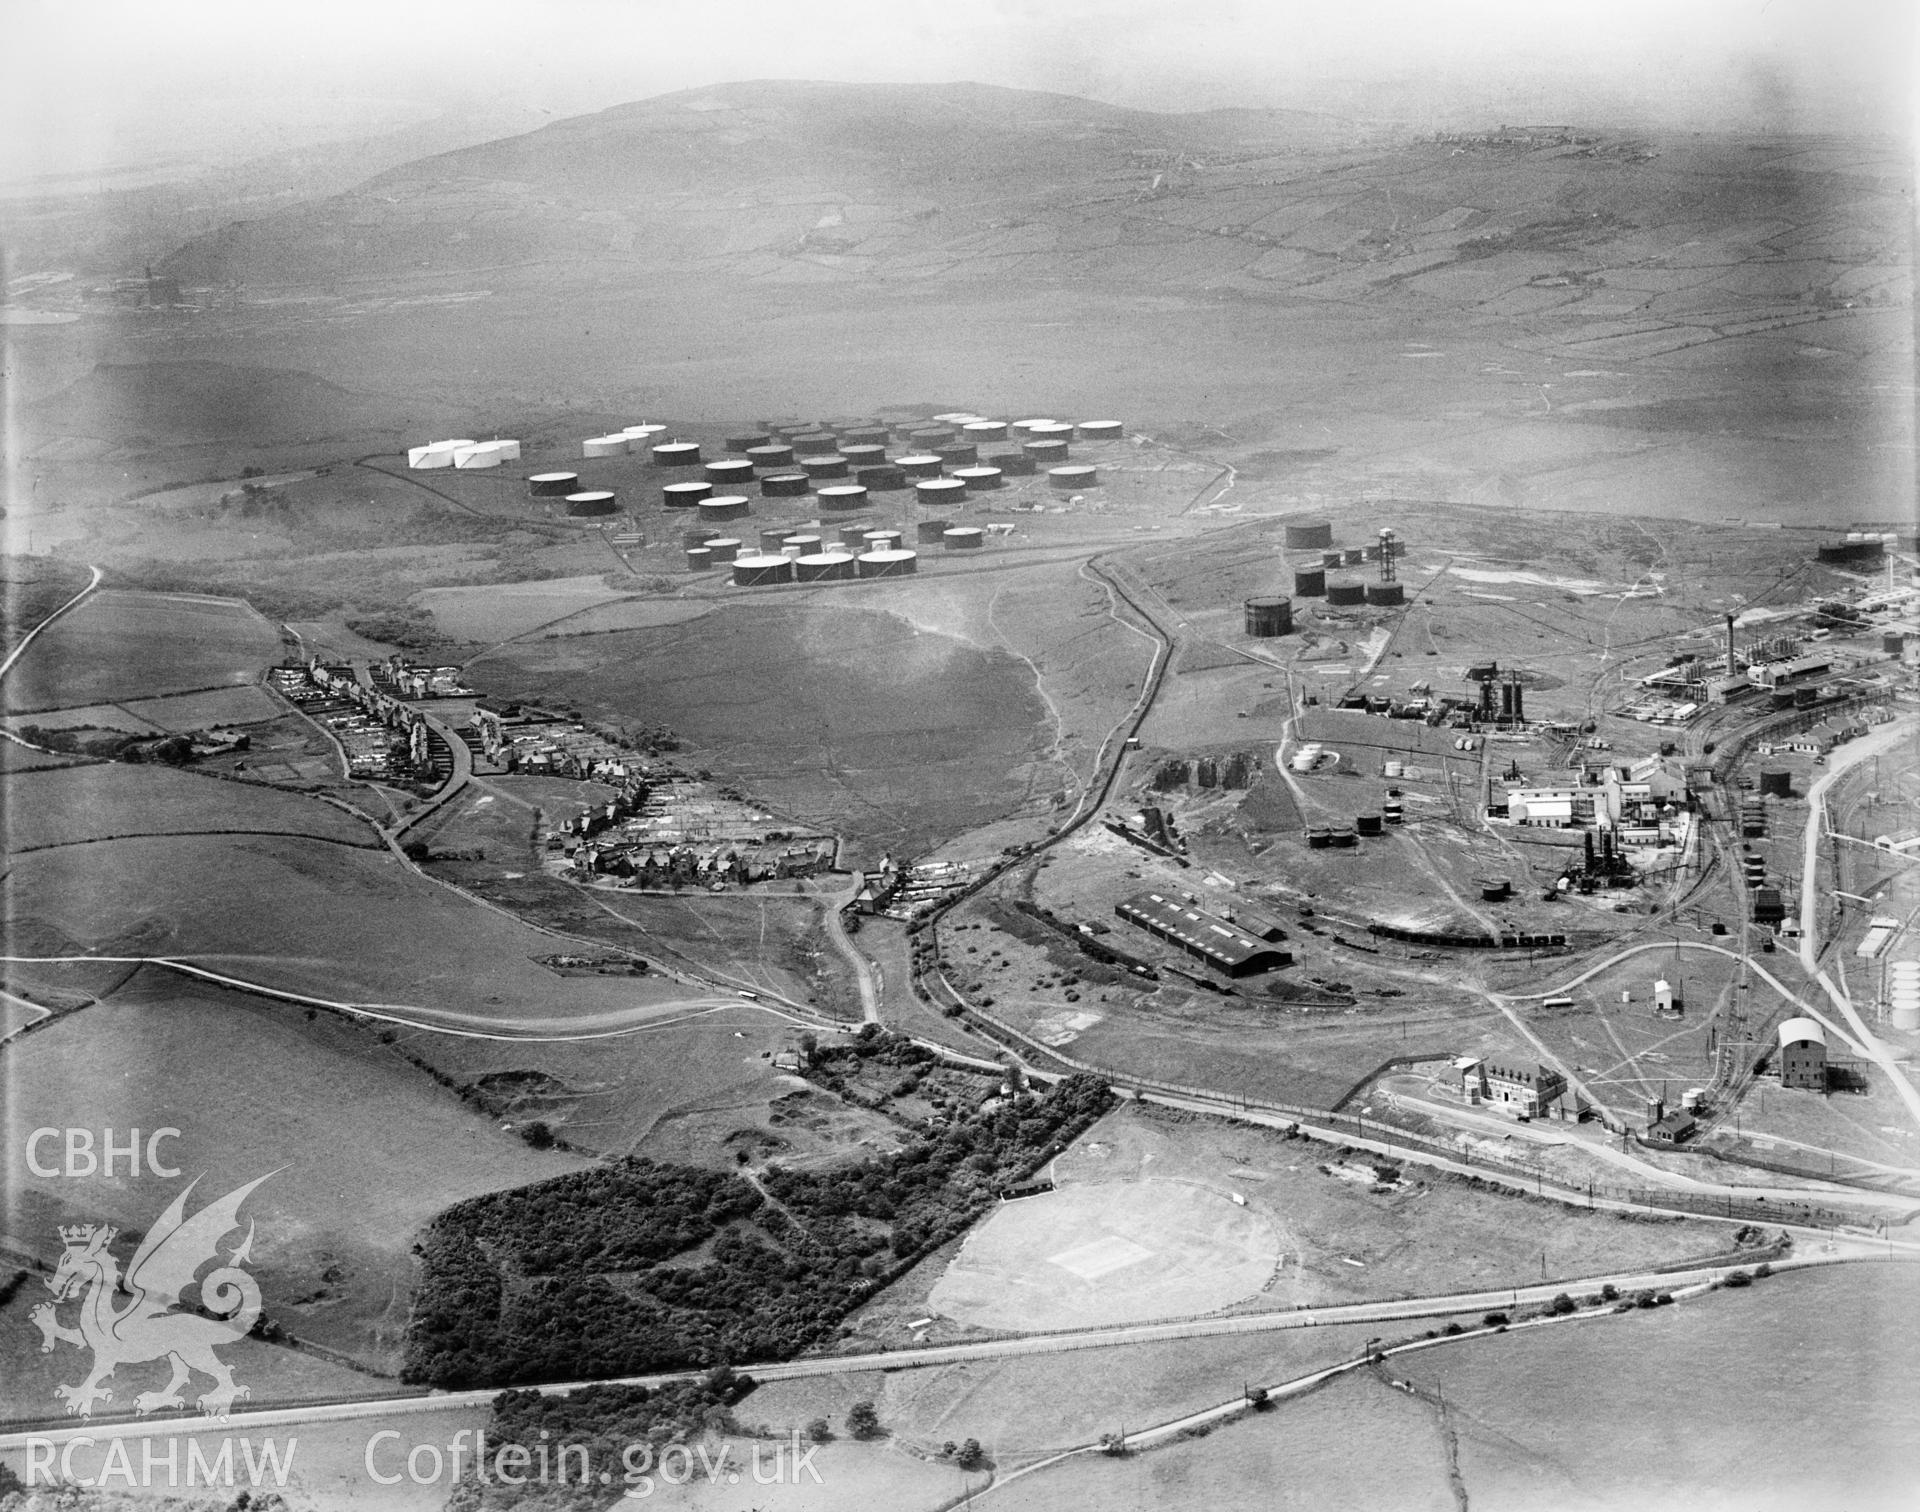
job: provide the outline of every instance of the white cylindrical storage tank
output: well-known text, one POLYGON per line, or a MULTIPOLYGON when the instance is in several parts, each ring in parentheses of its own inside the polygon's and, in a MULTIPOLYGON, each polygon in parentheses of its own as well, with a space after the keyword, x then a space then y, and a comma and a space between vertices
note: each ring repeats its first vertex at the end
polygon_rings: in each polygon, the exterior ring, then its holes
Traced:
POLYGON ((616 495, 610 490, 588 490, 566 496, 567 515, 574 517, 609 516, 617 511, 616 495))
POLYGON ((1030 418, 1011 422, 1009 428, 1019 439, 1030 439, 1036 427, 1042 428, 1052 426, 1059 423, 1051 418, 1030 418))
POLYGON ((865 532, 863 538, 869 550, 890 550, 900 546, 902 539, 902 532, 897 530, 884 529, 865 532))
POLYGON ((453 455, 453 464, 456 469, 482 469, 498 466, 505 460, 499 444, 490 442, 481 442, 470 446, 457 449, 453 455))
POLYGON ((667 430, 666 425, 642 423, 622 428, 620 434, 628 438, 630 451, 635 445, 644 445, 667 430))
POLYGON ((962 432, 966 439, 976 443, 1006 439, 1008 432, 1007 422, 992 420, 976 420, 962 425, 962 432))
POLYGON ((417 470, 450 465, 450 461, 444 462, 436 460, 437 455, 432 444, 410 447, 407 452, 408 465, 410 469, 417 470))
POLYGON ((979 549, 984 545, 985 532, 978 527, 966 526, 954 526, 943 531, 942 544, 948 550, 958 550, 979 549))
POLYGON ((1053 488, 1064 490, 1075 490, 1097 486, 1099 482, 1097 469, 1089 464, 1070 464, 1049 468, 1048 481, 1053 488))
POLYGON ((795 581, 803 582, 834 581, 853 577, 855 573, 855 557, 845 552, 828 550, 799 556, 793 559, 795 581))
POLYGON ((531 475, 527 480, 530 495, 534 497, 563 497, 578 490, 578 473, 557 471, 531 475))
POLYGON ((732 579, 735 586, 756 587, 791 582, 793 578, 793 567, 791 559, 783 555, 765 555, 757 554, 737 556, 732 565, 732 579))
POLYGON ((743 542, 740 538, 726 537, 717 537, 706 540, 703 544, 712 552, 714 564, 731 564, 740 553, 743 547, 743 542))
POLYGON ((964 484, 969 493, 992 490, 1003 486, 1003 473, 999 467, 981 465, 956 469, 951 476, 964 484))
POLYGON ((961 425, 982 418, 970 412, 951 412, 943 414, 935 415, 931 417, 933 423, 939 425, 961 425))
POLYGON ((750 514, 750 501, 743 495, 716 495, 699 501, 698 505, 699 517, 703 522, 718 523, 744 518, 750 514))
POLYGON ((1054 420, 1031 421, 1027 426, 1025 432, 1028 437, 1037 440, 1046 439, 1070 442, 1075 438, 1075 427, 1073 423, 1054 420))
POLYGON ((869 501, 867 488, 862 484, 849 483, 845 484, 829 484, 818 489, 816 495, 821 509, 841 511, 865 508, 869 501))
POLYGON ((924 479, 916 482, 914 488, 917 503, 928 508, 946 508, 957 504, 967 494, 967 483, 959 478, 940 477, 924 479))
POLYGON ((917 554, 913 550, 895 549, 876 549, 862 554, 856 559, 857 575, 862 578, 878 578, 913 574, 916 570, 917 554))
POLYGON ((1115 420, 1086 420, 1078 423, 1076 428, 1078 439, 1085 442, 1108 441, 1121 439, 1124 434, 1123 422, 1115 420))
POLYGON ((582 443, 582 455, 588 458, 601 458, 627 454, 630 449, 630 441, 626 436, 617 434, 586 438, 582 443))
POLYGON ((664 485, 662 491, 665 505, 670 508, 687 508, 695 506, 712 495, 712 485, 704 480, 687 480, 664 485))
POLYGON ((1920 998, 1910 1002, 1893 1004, 1891 1011, 1891 1024, 1894 1029, 1909 1032, 1920 1030, 1920 998))
POLYGON ((940 475, 942 466, 941 457, 920 451, 897 459, 895 464, 908 479, 934 478, 940 475))
POLYGON ((671 441, 654 445, 651 449, 651 458, 654 465, 660 467, 690 466, 701 462, 701 448, 698 442, 671 441))

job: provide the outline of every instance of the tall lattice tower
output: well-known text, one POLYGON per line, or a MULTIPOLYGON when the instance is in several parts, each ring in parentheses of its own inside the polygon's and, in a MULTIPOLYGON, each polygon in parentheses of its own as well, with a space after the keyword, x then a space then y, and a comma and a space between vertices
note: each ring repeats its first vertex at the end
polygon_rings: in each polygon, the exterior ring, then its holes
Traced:
POLYGON ((1397 581, 1397 572, 1395 563, 1398 552, 1398 544, 1394 533, 1390 528, 1379 531, 1379 580, 1385 584, 1397 581))

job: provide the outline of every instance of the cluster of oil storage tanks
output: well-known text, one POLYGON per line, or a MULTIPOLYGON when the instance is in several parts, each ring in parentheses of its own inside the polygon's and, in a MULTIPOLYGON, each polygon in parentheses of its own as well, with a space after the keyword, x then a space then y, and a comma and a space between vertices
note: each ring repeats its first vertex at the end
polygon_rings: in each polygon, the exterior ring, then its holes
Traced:
POLYGON ((1392 575, 1391 568, 1399 543, 1391 530, 1382 530, 1378 543, 1360 547, 1335 547, 1332 522, 1319 519, 1288 522, 1283 528, 1283 547, 1291 564, 1293 595, 1297 598, 1323 598, 1331 607, 1396 607, 1405 603, 1404 588, 1392 575), (1364 568, 1370 564, 1377 568, 1374 580, 1334 577, 1344 569, 1364 568))
POLYGON ((1891 962, 1888 969, 1887 985, 1889 1014, 1892 1027, 1898 1030, 1909 1032, 1920 1030, 1920 960, 1904 959, 1891 962))
POLYGON ((430 470, 444 468, 467 470, 492 468, 521 458, 521 443, 517 440, 497 438, 485 441, 462 438, 433 442, 409 448, 407 453, 409 470, 430 470))

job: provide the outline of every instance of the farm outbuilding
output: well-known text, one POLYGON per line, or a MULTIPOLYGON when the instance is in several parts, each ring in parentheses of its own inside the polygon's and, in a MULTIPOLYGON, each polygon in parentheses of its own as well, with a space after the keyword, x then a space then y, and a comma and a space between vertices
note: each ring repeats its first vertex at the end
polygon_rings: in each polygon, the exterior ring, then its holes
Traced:
POLYGON ((1117 916, 1180 948, 1230 977, 1243 977, 1291 965, 1293 956, 1246 931, 1175 899, 1151 892, 1136 894, 1114 906, 1117 916))
POLYGON ((1783 1021, 1779 1027, 1779 1072, 1783 1088, 1825 1091, 1827 1086, 1827 1048, 1824 1029, 1813 1019, 1797 1017, 1783 1021))

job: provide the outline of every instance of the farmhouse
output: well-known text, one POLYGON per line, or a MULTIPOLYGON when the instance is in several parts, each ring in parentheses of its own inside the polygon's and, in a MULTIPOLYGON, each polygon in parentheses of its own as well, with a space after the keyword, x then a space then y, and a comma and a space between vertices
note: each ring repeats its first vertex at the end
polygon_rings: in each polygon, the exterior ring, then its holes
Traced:
POLYGON ((1230 977, 1242 977, 1292 965, 1292 955, 1215 916, 1155 893, 1139 893, 1115 905, 1117 916, 1182 949, 1230 977))

